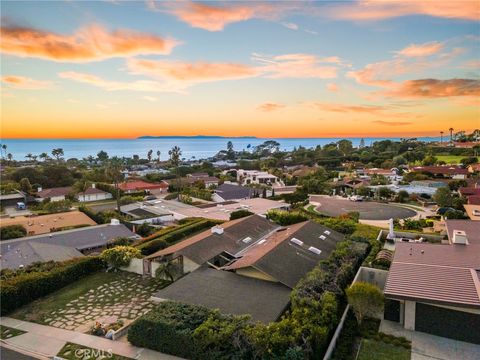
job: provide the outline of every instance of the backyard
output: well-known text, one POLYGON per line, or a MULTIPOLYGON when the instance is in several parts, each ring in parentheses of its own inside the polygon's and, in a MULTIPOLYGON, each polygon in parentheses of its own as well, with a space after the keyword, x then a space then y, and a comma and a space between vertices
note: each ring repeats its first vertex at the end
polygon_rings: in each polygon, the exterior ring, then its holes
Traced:
POLYGON ((164 281, 151 278, 146 279, 139 275, 120 271, 107 273, 100 272, 86 277, 57 291, 18 309, 12 313, 10 317, 79 332, 88 332, 96 322, 107 323, 127 324, 150 310, 155 305, 149 299, 152 294, 168 284, 164 281))

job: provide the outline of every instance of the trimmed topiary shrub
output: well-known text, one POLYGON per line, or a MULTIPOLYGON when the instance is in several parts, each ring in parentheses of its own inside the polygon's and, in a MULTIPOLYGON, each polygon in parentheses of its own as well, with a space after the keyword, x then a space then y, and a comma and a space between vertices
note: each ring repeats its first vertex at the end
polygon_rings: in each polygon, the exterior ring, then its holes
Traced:
POLYGON ((9 225, 0 228, 0 240, 5 240, 19 238, 23 237, 27 235, 27 231, 24 226, 20 225, 9 225))
POLYGON ((241 209, 243 210, 238 210, 231 213, 230 216, 230 220, 233 220, 249 216, 254 214, 254 213, 247 210, 241 209))

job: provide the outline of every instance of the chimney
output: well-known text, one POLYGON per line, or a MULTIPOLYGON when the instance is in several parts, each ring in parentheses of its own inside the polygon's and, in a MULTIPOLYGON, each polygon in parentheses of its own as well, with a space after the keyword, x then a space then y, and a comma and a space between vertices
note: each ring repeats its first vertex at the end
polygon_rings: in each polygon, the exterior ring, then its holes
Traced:
POLYGON ((222 235, 224 233, 224 229, 221 226, 217 225, 211 228, 211 233, 214 234, 222 235))
POLYGON ((111 221, 110 225, 120 225, 120 221, 117 219, 112 218, 111 221))
POLYGON ((467 236, 465 231, 458 230, 454 230, 453 233, 453 244, 457 244, 466 245, 468 244, 468 241, 467 236))
POLYGON ((38 187, 37 190, 37 192, 41 192, 43 190, 42 187, 38 187))
POLYGON ((92 185, 92 189, 93 187, 95 190, 96 186, 95 183, 92 183, 91 187, 92 185))

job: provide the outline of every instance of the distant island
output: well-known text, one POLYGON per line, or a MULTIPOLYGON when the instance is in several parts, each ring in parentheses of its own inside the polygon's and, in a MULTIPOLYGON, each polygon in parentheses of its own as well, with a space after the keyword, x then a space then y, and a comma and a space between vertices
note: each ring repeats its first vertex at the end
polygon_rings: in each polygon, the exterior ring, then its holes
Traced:
POLYGON ((141 136, 136 138, 139 139, 173 139, 177 138, 184 139, 211 139, 228 138, 232 138, 251 139, 255 139, 258 137, 252 136, 239 136, 235 137, 235 136, 230 137, 222 136, 212 136, 204 135, 188 136, 184 136, 178 135, 180 136, 141 136))

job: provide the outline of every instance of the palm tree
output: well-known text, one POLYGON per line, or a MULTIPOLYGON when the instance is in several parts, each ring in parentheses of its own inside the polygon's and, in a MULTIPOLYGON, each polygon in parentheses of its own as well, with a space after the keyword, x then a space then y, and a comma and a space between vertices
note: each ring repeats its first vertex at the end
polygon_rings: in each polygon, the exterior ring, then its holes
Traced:
POLYGON ((154 151, 150 149, 147 154, 147 158, 150 163, 151 161, 153 152, 154 151))
POLYGON ((29 160, 32 160, 33 156, 32 153, 28 153, 25 157, 26 158, 29 160))
POLYGON ((158 163, 160 163, 160 157, 161 153, 159 149, 156 154, 157 154, 158 163))
MULTIPOLYGON (((6 157, 7 155, 7 146, 6 144, 2 144, 1 149, 2 147, 2 149, 5 154, 6 157)), ((3 154, 2 152, 2 156, 3 158, 3 154)))
POLYGON ((117 208, 118 213, 120 213, 120 203, 119 184, 122 179, 123 175, 122 174, 123 164, 121 159, 117 157, 112 157, 108 162, 105 170, 105 174, 110 181, 114 184, 115 192, 116 192, 117 208))
POLYGON ((453 133, 454 129, 451 127, 450 129, 449 127, 450 135, 450 143, 454 144, 453 143, 453 133))
POLYGON ((7 156, 8 161, 10 164, 13 158, 13 155, 10 153, 8 153, 7 156))
POLYGON ((444 132, 442 131, 440 131, 441 137, 441 145, 443 145, 443 136, 444 132))
POLYGON ((170 157, 170 161, 171 163, 175 168, 177 180, 177 189, 179 196, 180 194, 181 187, 180 180, 179 168, 180 162, 180 158, 182 154, 180 147, 176 146, 174 146, 168 153, 170 157))

